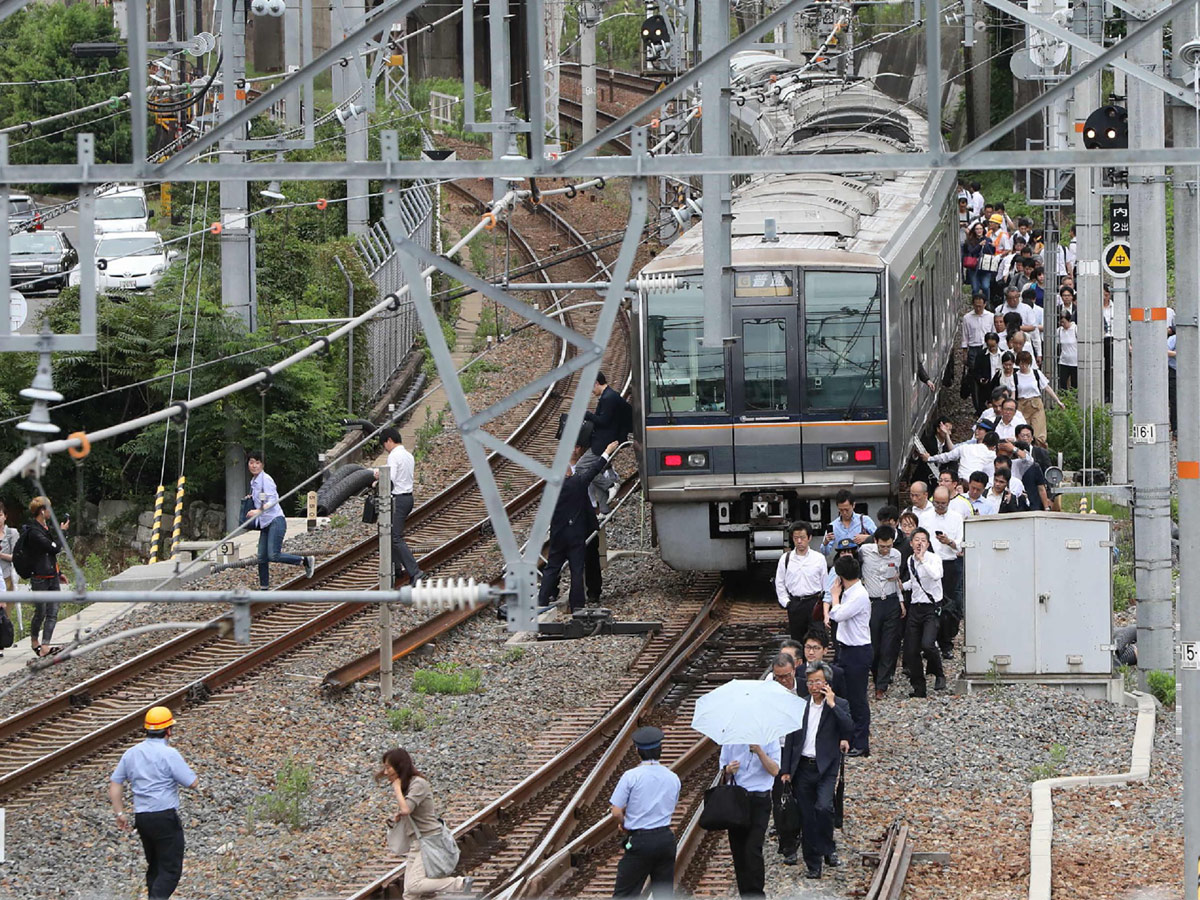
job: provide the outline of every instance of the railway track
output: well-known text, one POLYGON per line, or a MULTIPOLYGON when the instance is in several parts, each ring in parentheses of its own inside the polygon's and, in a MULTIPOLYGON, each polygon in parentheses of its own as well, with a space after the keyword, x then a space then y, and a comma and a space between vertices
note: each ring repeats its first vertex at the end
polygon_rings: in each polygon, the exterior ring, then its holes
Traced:
MULTIPOLYGON (((597 67, 597 88, 602 100, 605 89, 610 91, 609 101, 613 101, 612 89, 621 89, 645 96, 650 96, 659 91, 664 83, 663 79, 653 78, 604 67, 597 67)), ((564 85, 564 89, 572 91, 577 97, 579 93, 580 75, 570 68, 563 68, 560 76, 564 85)))
MULTIPOLYGON (((369 604, 346 603, 293 606, 257 603, 253 609, 249 649, 229 638, 228 616, 211 622, 212 628, 188 632, 0 722, 0 798, 21 800, 14 795, 63 768, 87 758, 138 730, 145 710, 154 705, 181 706, 198 703, 327 632, 364 618, 369 604)), ((451 576, 478 569, 477 553, 489 544, 487 513, 470 472, 416 510, 408 521, 408 538, 424 570, 451 576)), ((366 540, 319 565, 312 578, 295 578, 287 584, 288 589, 325 588, 356 591, 378 586, 377 540, 366 540)), ((508 440, 539 460, 549 461, 556 445, 553 426, 563 399, 558 388, 546 392, 532 411, 508 440)), ((489 461, 508 494, 510 517, 531 510, 541 495, 541 482, 497 453, 489 461)), ((409 639, 423 642, 455 626, 463 619, 444 614, 410 632, 409 639)), ((628 372, 627 320, 622 319, 621 335, 607 361, 612 371, 628 372)), ((516 243, 537 260, 531 246, 512 228, 516 243)), ((555 227, 583 240, 563 222, 555 227)), ((585 258, 575 265, 589 265, 585 258)))

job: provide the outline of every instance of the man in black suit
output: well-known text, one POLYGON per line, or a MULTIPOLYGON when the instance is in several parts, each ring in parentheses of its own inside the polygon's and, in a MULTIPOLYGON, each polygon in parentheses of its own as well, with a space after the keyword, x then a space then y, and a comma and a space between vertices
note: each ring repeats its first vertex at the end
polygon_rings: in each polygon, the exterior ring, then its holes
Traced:
MULTIPOLYGON (((587 466, 595 456, 600 454, 609 443, 615 441, 619 443, 626 440, 632 428, 632 407, 618 392, 609 387, 604 372, 598 372, 592 393, 597 397, 596 410, 585 413, 585 420, 593 426, 589 454, 585 454, 580 463, 587 466)), ((593 482, 590 491, 593 500, 602 513, 608 513, 608 491, 617 481, 615 473, 607 472, 593 482)))
POLYGON ((552 517, 550 528, 549 555, 539 593, 539 606, 547 606, 557 594, 559 578, 564 562, 568 564, 571 572, 570 607, 574 611, 583 608, 585 600, 586 541, 594 527, 595 520, 588 495, 588 488, 592 481, 607 465, 618 444, 614 440, 586 466, 581 458, 576 464, 574 473, 565 477, 552 517))
POLYGON ((806 877, 816 879, 821 877, 823 863, 832 867, 840 864, 834 842, 834 795, 843 753, 847 751, 854 728, 847 701, 836 696, 830 684, 833 672, 825 662, 808 664, 806 682, 810 698, 801 728, 787 735, 781 761, 781 779, 792 784, 802 815, 802 849, 807 868, 806 877))

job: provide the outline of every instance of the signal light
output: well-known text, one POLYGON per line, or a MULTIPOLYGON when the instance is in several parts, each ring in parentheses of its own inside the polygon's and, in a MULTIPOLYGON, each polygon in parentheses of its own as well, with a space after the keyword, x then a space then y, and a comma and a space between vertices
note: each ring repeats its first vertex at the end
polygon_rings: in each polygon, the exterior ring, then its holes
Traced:
POLYGON ((1085 121, 1082 134, 1085 149, 1126 149, 1128 145, 1128 135, 1127 112, 1125 108, 1110 104, 1091 112, 1085 121))

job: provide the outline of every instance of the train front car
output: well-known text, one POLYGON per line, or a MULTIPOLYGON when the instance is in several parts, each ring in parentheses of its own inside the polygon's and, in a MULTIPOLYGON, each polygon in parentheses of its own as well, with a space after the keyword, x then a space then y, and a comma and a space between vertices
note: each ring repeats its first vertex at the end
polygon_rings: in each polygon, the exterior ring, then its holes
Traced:
MULTIPOLYGON (((953 173, 872 173, 868 156, 861 175, 781 175, 751 180, 733 196, 731 334, 723 349, 703 346, 702 224, 684 233, 642 272, 648 276, 674 276, 675 284, 639 295, 636 396, 644 491, 651 502, 661 557, 676 569, 729 571, 775 562, 783 551, 785 523, 802 519, 822 530, 836 513, 832 498, 841 487, 853 491, 862 511, 873 511, 895 497, 910 456, 913 435, 929 420, 937 396, 915 378, 918 369, 938 379, 953 349, 960 303, 959 252, 953 173)), ((905 152, 926 146, 925 120, 864 82, 831 84, 826 79, 787 97, 790 120, 772 110, 777 152, 801 154, 905 152)))

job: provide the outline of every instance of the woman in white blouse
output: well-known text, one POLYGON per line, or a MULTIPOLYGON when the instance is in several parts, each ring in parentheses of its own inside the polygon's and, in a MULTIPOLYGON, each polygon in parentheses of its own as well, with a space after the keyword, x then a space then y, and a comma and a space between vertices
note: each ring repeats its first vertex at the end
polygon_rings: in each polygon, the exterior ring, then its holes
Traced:
POLYGON ((1078 352, 1077 327, 1069 311, 1065 307, 1060 313, 1057 331, 1057 338, 1059 350, 1059 390, 1078 389, 1078 352))

